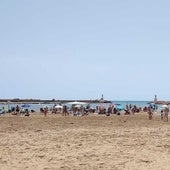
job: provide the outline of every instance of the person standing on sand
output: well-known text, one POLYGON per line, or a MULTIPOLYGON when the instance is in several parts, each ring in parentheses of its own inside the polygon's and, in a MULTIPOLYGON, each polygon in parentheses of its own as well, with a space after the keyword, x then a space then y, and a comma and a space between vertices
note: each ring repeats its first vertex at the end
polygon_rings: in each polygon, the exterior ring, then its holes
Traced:
POLYGON ((151 120, 153 115, 153 113, 150 107, 148 107, 148 113, 147 111, 149 118, 149 120, 151 120))
POLYGON ((44 116, 47 116, 48 108, 46 106, 44 109, 44 116))
POLYGON ((169 108, 167 107, 165 107, 164 112, 164 120, 168 122, 168 118, 169 108))
POLYGON ((164 115, 164 111, 162 109, 161 111, 161 120, 163 120, 164 115))
POLYGON ((69 113, 66 105, 64 105, 63 108, 62 115, 65 116, 69 115, 69 113))

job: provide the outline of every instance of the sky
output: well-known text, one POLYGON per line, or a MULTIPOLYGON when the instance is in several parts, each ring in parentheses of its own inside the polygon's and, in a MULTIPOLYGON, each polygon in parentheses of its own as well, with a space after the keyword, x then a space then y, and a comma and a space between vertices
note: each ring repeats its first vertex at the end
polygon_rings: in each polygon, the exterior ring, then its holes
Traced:
POLYGON ((170 0, 118 0, 47 0, 0 0, 0 67, 0 98, 39 99, 100 99, 103 93, 104 99, 111 100, 153 100, 155 93, 159 100, 170 100, 170 9, 170 0))

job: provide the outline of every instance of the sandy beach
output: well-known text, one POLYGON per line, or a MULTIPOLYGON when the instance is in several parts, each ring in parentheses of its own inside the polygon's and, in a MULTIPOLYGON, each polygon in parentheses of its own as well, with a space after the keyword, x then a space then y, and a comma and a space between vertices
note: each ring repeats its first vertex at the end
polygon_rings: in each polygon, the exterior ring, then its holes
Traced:
POLYGON ((7 114, 0 116, 0 170, 61 170, 111 170, 170 170, 170 122, 165 122, 161 121, 159 116, 154 116, 152 120, 148 120, 148 117, 146 113, 140 113, 133 115, 111 115, 109 118, 104 115, 97 115, 93 114, 86 116, 79 117, 55 115, 50 114, 45 117, 39 113, 32 113, 32 115, 28 117, 20 116, 14 116, 7 114))

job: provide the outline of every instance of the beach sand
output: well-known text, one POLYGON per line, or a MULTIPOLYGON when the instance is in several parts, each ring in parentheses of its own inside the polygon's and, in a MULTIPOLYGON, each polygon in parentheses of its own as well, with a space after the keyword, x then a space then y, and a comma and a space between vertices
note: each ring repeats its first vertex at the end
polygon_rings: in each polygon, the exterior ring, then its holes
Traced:
POLYGON ((133 170, 170 170, 170 122, 165 122, 161 121, 159 116, 154 116, 153 120, 148 120, 147 114, 123 115, 119 116, 113 115, 107 117, 104 115, 91 115, 79 117, 55 115, 50 114, 45 117, 39 113, 33 113, 30 117, 14 116, 7 114, 0 116, 0 170, 64 170, 133 170))

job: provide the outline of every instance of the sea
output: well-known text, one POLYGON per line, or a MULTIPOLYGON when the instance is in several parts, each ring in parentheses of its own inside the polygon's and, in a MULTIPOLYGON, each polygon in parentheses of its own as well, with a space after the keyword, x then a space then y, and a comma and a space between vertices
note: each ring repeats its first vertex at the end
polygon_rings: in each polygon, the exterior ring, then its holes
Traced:
MULTIPOLYGON (((97 105, 98 106, 102 105, 105 106, 106 110, 110 105, 111 104, 121 104, 124 108, 126 105, 130 105, 131 104, 132 106, 135 105, 138 107, 142 107, 142 108, 146 106, 148 107, 150 105, 147 103, 151 101, 112 101, 112 103, 92 103, 91 102, 90 107, 95 109, 97 105)), ((32 110, 36 111, 40 111, 40 108, 47 107, 50 109, 55 105, 53 104, 28 104, 30 105, 29 109, 32 110)), ((5 110, 11 110, 12 107, 16 107, 18 105, 16 104, 0 104, 0 108, 1 110, 4 106, 5 110)), ((68 107, 72 107, 69 104, 65 103, 68 107)), ((19 106, 21 107, 21 103, 19 106)))

